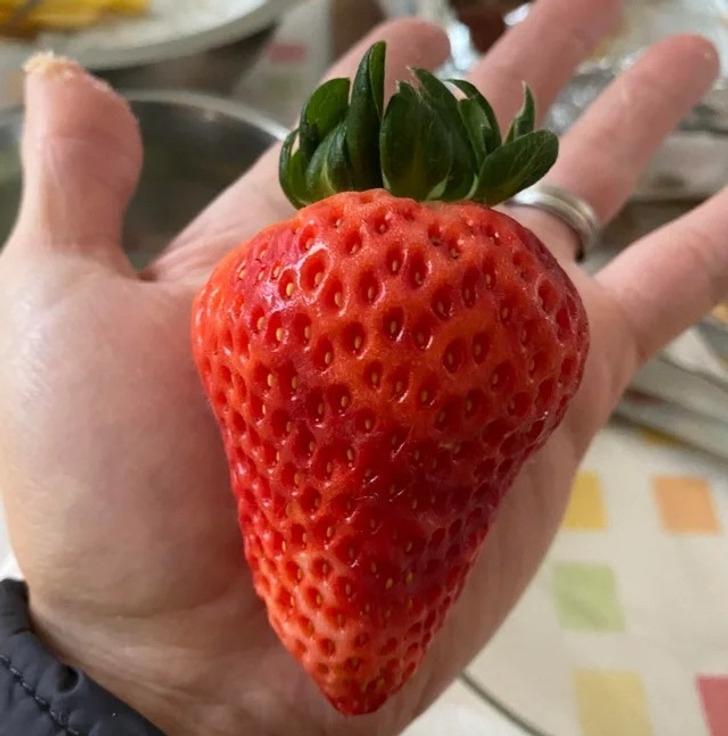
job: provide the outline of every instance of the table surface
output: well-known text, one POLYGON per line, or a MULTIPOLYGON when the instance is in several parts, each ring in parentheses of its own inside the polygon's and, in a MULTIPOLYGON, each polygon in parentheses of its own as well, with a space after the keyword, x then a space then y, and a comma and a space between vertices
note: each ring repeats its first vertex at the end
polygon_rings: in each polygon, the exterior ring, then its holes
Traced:
MULTIPOLYGON (((441 700, 407 731, 407 736, 429 736, 446 732, 458 736, 514 736, 525 733, 547 736, 728 736, 728 465, 663 437, 614 421, 596 439, 575 482, 572 499, 562 528, 539 574, 508 622, 441 700)), ((307 0, 285 17, 266 53, 236 88, 235 96, 285 124, 295 119, 304 95, 312 88, 339 49, 342 34, 357 34, 332 9, 332 0, 307 0)), ((0 517, 0 561, 7 546, 0 517)), ((360 13, 369 23, 377 13, 360 13)))

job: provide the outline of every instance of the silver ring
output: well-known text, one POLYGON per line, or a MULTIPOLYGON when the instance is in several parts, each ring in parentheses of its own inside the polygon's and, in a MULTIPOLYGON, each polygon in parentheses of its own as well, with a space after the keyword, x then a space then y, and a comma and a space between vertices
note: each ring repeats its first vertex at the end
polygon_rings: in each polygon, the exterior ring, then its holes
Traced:
POLYGON ((580 244, 580 249, 577 255, 577 260, 582 260, 599 245, 601 228, 599 219, 594 209, 588 202, 569 191, 559 187, 539 183, 519 193, 510 200, 509 204, 517 206, 534 208, 550 213, 558 218, 573 230, 577 234, 580 244))

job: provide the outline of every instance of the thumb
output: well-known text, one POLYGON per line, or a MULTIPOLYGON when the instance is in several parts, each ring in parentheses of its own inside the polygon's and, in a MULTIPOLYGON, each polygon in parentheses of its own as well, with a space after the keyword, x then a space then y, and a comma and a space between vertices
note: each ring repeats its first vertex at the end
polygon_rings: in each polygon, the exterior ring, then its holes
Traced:
POLYGON ((142 148, 136 121, 127 104, 106 85, 88 74, 74 62, 47 54, 34 56, 27 64, 25 86, 26 110, 22 146, 23 176, 23 194, 19 217, 7 247, 8 251, 22 249, 28 256, 33 251, 42 255, 57 251, 102 261, 111 266, 128 269, 129 265, 121 249, 121 231, 124 213, 136 186, 141 168, 142 148))

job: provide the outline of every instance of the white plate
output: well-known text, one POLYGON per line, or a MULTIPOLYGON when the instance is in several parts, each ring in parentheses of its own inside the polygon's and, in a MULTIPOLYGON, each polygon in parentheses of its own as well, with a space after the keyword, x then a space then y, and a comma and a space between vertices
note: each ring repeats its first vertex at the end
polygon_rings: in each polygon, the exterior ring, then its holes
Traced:
POLYGON ((0 41, 0 68, 18 68, 35 52, 46 50, 71 57, 87 68, 94 70, 105 70, 154 63, 192 55, 248 37, 268 26, 299 0, 181 0, 175 3, 170 0, 151 0, 150 9, 144 16, 105 21, 90 28, 70 33, 43 33, 31 42, 0 41), (175 18, 186 12, 186 5, 196 8, 194 18, 198 19, 197 24, 180 22, 178 31, 174 32, 175 18))

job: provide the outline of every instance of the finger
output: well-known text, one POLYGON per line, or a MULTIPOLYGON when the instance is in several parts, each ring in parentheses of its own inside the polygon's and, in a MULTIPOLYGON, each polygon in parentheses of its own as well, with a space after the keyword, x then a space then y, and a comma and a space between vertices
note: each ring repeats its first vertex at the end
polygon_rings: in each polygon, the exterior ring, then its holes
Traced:
POLYGON ((492 104, 502 125, 506 126, 523 102, 522 83, 527 82, 533 91, 537 104, 537 112, 543 117, 577 67, 593 50, 604 37, 616 28, 621 16, 621 0, 539 0, 532 7, 527 18, 503 36, 470 75, 470 81, 479 88, 492 104))
POLYGON ((93 78, 73 62, 46 54, 34 57, 27 65, 26 89, 26 109, 22 149, 24 187, 19 217, 7 247, 8 252, 22 251, 26 254, 57 252, 75 253, 122 267, 125 261, 120 242, 121 229, 124 211, 136 184, 141 167, 141 143, 136 122, 126 103, 104 84, 93 78))
MULTIPOLYGON (((177 278, 186 274, 207 273, 212 265, 231 249, 266 225, 271 224, 271 215, 280 217, 292 211, 278 184, 278 159, 280 147, 275 146, 261 158, 251 171, 225 192, 172 243, 151 268, 151 275, 158 278, 177 278)), ((449 53, 448 40, 442 29, 417 19, 401 19, 384 24, 370 33, 329 70, 327 77, 352 77, 366 50, 376 41, 383 40, 387 42, 387 92, 391 94, 397 81, 408 75, 408 67, 434 68, 445 60, 449 53)))
POLYGON ((665 345, 698 321, 728 295, 728 188, 692 212, 635 243, 602 270, 597 277, 620 306, 632 329, 637 351, 642 361, 647 360, 665 345))
MULTIPOLYGON (((628 199, 645 167, 669 134, 689 111, 706 94, 718 73, 718 57, 712 45, 704 39, 694 36, 677 36, 655 45, 628 71, 615 80, 577 122, 562 141, 559 160, 543 182, 564 188, 587 201, 593 207, 601 223, 607 223, 628 199)), ((547 232, 548 242, 563 244, 557 255, 572 259, 578 250, 575 234, 552 216, 531 212, 527 217, 529 226, 547 232)))

